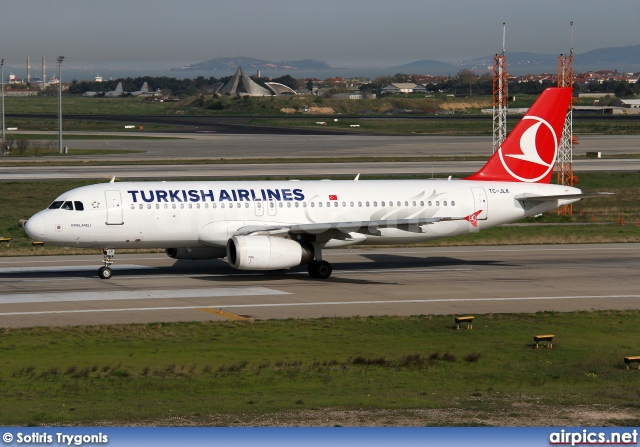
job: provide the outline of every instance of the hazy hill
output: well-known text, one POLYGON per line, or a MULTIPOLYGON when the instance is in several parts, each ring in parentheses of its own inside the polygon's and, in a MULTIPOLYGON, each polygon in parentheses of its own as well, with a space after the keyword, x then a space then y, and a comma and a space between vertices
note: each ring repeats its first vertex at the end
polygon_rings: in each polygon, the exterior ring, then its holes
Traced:
POLYGON ((233 73, 238 67, 242 67, 245 72, 250 73, 255 72, 259 70, 269 72, 285 72, 293 74, 298 71, 323 71, 335 69, 331 65, 323 61, 312 59, 293 61, 280 61, 276 62, 246 57, 221 57, 185 66, 173 70, 201 71, 216 72, 223 74, 233 73))

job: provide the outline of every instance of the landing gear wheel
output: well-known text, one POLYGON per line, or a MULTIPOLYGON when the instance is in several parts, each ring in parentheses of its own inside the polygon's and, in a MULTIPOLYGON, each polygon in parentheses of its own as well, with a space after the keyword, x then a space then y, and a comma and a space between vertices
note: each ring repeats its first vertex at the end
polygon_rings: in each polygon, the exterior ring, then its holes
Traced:
POLYGON ((98 269, 98 276, 102 279, 110 279, 112 275, 112 270, 108 267, 103 266, 98 269))
POLYGON ((312 261, 308 266, 308 271, 309 275, 313 278, 322 279, 326 279, 330 277, 332 272, 331 264, 326 261, 312 261))

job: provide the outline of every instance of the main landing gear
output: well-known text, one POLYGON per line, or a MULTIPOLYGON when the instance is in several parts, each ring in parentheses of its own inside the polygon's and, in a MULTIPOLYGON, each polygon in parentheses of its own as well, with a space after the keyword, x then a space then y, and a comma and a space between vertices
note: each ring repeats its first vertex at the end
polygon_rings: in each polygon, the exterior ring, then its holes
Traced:
POLYGON ((326 261, 322 260, 322 246, 319 244, 313 244, 314 252, 315 259, 311 261, 308 265, 308 271, 309 275, 313 278, 320 279, 326 279, 330 277, 332 272, 332 267, 330 263, 326 261))
POLYGON ((325 279, 329 278, 332 272, 331 264, 326 261, 321 261, 313 260, 308 265, 308 271, 309 275, 313 278, 320 279, 325 279))
POLYGON ((105 248, 102 252, 103 256, 103 260, 101 261, 104 265, 98 269, 98 276, 102 279, 107 279, 111 278, 112 274, 112 270, 110 267, 113 263, 112 259, 115 255, 115 249, 109 249, 105 248))

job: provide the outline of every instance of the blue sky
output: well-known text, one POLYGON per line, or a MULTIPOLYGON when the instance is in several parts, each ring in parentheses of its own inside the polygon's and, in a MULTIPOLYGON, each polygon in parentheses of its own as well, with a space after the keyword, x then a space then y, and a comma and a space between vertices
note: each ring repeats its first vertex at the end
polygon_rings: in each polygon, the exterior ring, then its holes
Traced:
POLYGON ((52 68, 57 54, 66 55, 65 64, 155 64, 168 68, 224 56, 245 56, 273 60, 321 59, 338 67, 387 66, 425 59, 452 60, 493 54, 500 51, 503 21, 507 22, 507 51, 527 51, 539 53, 564 53, 569 49, 569 22, 574 20, 574 46, 576 53, 604 47, 640 44, 640 0, 449 0, 445 1, 405 0, 324 0, 315 2, 286 0, 238 0, 232 1, 212 0, 115 0, 100 2, 93 0, 33 0, 29 2, 4 2, 0 16, 0 57, 6 60, 5 64, 24 64, 28 52, 34 65, 44 52, 52 68))

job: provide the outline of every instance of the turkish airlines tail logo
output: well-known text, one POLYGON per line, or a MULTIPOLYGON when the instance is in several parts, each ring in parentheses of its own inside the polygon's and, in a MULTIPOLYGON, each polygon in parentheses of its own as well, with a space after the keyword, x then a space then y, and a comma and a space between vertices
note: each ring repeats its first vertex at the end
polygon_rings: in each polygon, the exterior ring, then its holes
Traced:
POLYGON ((482 210, 479 210, 475 212, 463 218, 463 219, 468 221, 473 227, 477 227, 478 225, 478 216, 481 212, 482 214, 482 210))
POLYGON ((549 183, 551 178, 569 105, 571 98, 572 88, 548 88, 541 95, 481 170, 466 179, 492 181, 549 183))

